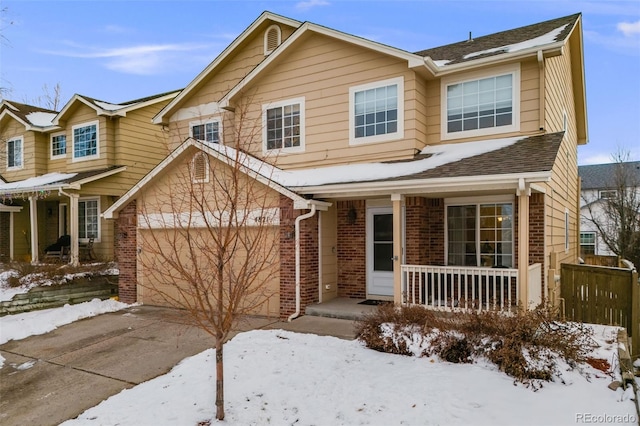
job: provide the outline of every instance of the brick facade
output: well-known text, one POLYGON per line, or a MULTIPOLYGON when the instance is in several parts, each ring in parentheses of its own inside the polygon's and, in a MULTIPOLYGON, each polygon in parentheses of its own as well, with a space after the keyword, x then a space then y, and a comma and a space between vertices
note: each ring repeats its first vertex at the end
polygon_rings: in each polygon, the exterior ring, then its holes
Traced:
POLYGON ((121 210, 115 225, 116 241, 115 256, 119 269, 119 300, 124 303, 135 303, 137 300, 137 211, 135 199, 121 210))
MULTIPOLYGON (((280 318, 285 319, 295 311, 295 218, 308 212, 308 210, 294 210, 292 200, 285 196, 281 195, 280 200, 280 318)), ((304 310, 307 305, 318 302, 319 247, 318 234, 318 213, 300 222, 300 304, 301 314, 304 314, 304 310)))
POLYGON ((7 212, 0 212, 0 263, 9 262, 10 260, 10 215, 13 213, 7 212))
POLYGON ((356 200, 354 201, 337 201, 337 230, 338 240, 337 244, 338 278, 338 297, 366 298, 366 200, 356 200))
POLYGON ((530 198, 529 203, 529 265, 539 263, 543 265, 541 272, 542 292, 543 302, 545 298, 546 291, 544 287, 545 279, 545 272, 544 268, 545 258, 545 240, 544 236, 545 230, 545 215, 544 194, 540 193, 533 193, 530 198))

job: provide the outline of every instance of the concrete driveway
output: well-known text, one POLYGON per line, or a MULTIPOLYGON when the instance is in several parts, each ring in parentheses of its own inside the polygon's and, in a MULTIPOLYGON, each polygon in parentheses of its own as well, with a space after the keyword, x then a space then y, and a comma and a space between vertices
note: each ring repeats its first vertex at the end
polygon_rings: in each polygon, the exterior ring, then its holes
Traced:
MULTIPOLYGON (((213 338, 198 328, 187 325, 184 312, 167 308, 139 306, 82 320, 59 328, 47 334, 9 342, 0 346, 0 352, 6 360, 0 372, 0 425, 56 425, 78 415, 116 393, 166 373, 181 360, 214 346, 213 338)), ((238 332, 254 329, 281 329, 354 339, 353 321, 306 316, 289 323, 267 318, 251 317, 238 326, 238 332)))

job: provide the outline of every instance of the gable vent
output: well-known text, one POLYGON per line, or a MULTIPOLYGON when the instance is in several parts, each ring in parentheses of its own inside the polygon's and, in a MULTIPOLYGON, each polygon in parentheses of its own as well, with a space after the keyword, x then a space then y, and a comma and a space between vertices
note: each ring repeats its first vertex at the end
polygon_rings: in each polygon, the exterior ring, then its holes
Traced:
POLYGON ((280 27, 276 25, 272 25, 266 30, 264 38, 264 51, 265 55, 269 54, 278 47, 281 43, 281 32, 280 27))
POLYGON ((192 161, 192 178, 194 183, 206 183, 209 179, 209 175, 208 158, 206 154, 202 152, 198 152, 200 153, 195 154, 192 161))

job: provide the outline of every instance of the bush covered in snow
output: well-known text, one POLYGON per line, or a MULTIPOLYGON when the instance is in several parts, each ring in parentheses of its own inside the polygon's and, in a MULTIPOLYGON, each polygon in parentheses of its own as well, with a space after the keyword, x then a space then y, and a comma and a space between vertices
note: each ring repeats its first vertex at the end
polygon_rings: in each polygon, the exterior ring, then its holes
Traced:
POLYGON ((386 303, 357 323, 358 339, 366 344, 369 348, 384 352, 425 357, 436 356, 443 360, 456 363, 470 363, 479 360, 488 360, 508 375, 523 383, 532 385, 536 389, 545 381, 562 380, 562 370, 579 367, 587 361, 596 344, 592 337, 592 329, 579 323, 558 321, 555 310, 543 307, 510 315, 494 311, 446 313, 427 310, 418 306, 397 307, 386 303))

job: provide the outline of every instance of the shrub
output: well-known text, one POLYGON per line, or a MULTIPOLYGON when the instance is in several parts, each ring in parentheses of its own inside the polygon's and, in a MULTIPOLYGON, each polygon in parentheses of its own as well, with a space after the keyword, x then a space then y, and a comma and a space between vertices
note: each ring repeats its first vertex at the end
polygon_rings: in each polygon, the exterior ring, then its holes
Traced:
POLYGON ((559 359, 571 368, 587 362, 589 354, 595 345, 590 328, 578 323, 561 322, 557 318, 557 311, 544 306, 530 311, 520 311, 515 314, 507 314, 495 311, 471 312, 448 314, 427 310, 420 306, 406 307, 397 307, 385 304, 356 323, 357 336, 367 347, 380 351, 408 355, 435 355, 448 362, 461 363, 473 362, 474 358, 484 358, 495 364, 499 369, 520 382, 532 385, 536 389, 541 385, 540 381, 549 381, 561 376, 559 359), (424 345, 420 351, 409 347, 418 340, 424 345))

